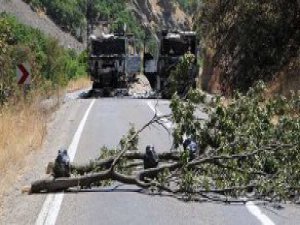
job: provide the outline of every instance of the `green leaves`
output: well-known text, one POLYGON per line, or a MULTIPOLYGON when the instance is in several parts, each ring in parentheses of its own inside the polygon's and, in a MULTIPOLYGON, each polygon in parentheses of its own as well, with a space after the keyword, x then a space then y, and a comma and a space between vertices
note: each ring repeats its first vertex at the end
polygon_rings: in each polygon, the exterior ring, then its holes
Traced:
POLYGON ((131 127, 128 132, 126 136, 123 136, 121 140, 120 141, 120 145, 121 149, 124 149, 125 147, 129 150, 137 150, 138 148, 139 137, 140 136, 136 135, 136 130, 132 123, 131 126, 131 127))
POLYGON ((33 87, 37 89, 49 88, 50 85, 61 86, 66 85, 69 79, 76 77, 81 76, 86 74, 85 65, 81 62, 76 54, 72 51, 63 49, 55 40, 47 37, 38 30, 19 23, 15 18, 10 16, 3 12, 0 16, 0 64, 1 68, 0 75, 1 82, 0 93, 1 91, 0 103, 4 101, 8 96, 5 96, 4 92, 10 93, 11 95, 15 94, 15 69, 17 64, 27 62, 31 65, 31 68, 33 87))
MULTIPOLYGON (((194 73, 197 69, 195 63, 196 58, 194 54, 187 53, 181 58, 179 63, 177 65, 174 70, 172 70, 168 79, 169 83, 169 84, 164 91, 166 94, 166 96, 171 96, 175 94, 176 93, 181 96, 184 96, 189 90, 195 86, 195 80, 194 73)), ((192 98, 193 93, 190 93, 190 94, 192 98)))
MULTIPOLYGON (((176 146, 180 147, 183 140, 183 136, 193 136, 201 147, 198 158, 227 156, 226 159, 218 159, 210 161, 196 169, 203 172, 199 174, 194 171, 186 170, 185 166, 188 162, 185 156, 185 152, 182 153, 183 169, 182 186, 187 189, 191 189, 193 180, 207 180, 199 184, 202 188, 206 189, 240 187, 246 187, 255 185, 255 193, 262 199, 270 197, 283 200, 290 197, 292 188, 299 187, 299 175, 296 171, 300 171, 300 116, 299 118, 300 111, 295 109, 299 103, 295 94, 291 99, 284 98, 280 96, 272 98, 267 98, 264 92, 265 85, 261 82, 259 82, 244 95, 236 92, 235 97, 225 104, 217 97, 212 100, 214 103, 214 110, 209 111, 209 119, 200 123, 195 112, 198 102, 193 95, 186 95, 191 97, 184 100, 179 100, 178 96, 174 96, 171 104, 174 120, 176 124, 173 135, 176 146)), ((243 195, 245 192, 236 190, 230 194, 236 196, 243 195)))
MULTIPOLYGON (((87 2, 90 1, 91 5, 88 12, 90 22, 96 24, 100 21, 105 21, 125 24, 126 23, 129 30, 127 31, 134 33, 136 37, 141 39, 144 37, 144 33, 139 23, 135 17, 131 12, 126 9, 126 2, 122 0, 115 0, 113 1, 103 0, 50 0, 52 1, 45 0, 33 0, 29 2, 32 6, 38 9, 44 9, 49 16, 60 26, 65 30, 69 32, 77 38, 77 39, 82 41, 84 37, 87 24, 86 18, 87 10, 87 2)), ((115 28, 116 28, 114 24, 110 24, 115 28)))

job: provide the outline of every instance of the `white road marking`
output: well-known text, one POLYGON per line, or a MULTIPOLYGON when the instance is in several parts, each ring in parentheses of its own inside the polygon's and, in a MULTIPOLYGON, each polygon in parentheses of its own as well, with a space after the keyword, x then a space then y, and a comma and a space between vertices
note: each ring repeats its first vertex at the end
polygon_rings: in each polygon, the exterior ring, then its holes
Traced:
MULTIPOLYGON (((251 202, 246 203, 246 207, 248 211, 260 221, 262 225, 275 225, 275 224, 269 217, 262 213, 259 207, 254 204, 254 202, 253 202, 249 201, 251 202)), ((153 102, 154 101, 148 101, 147 103, 151 110, 159 116, 163 115, 162 114, 155 106, 153 102)), ((170 121, 166 120, 165 124, 169 129, 173 127, 172 123, 170 121)))
MULTIPOLYGON (((63 199, 64 195, 63 193, 60 193, 56 194, 51 194, 47 195, 46 199, 43 205, 35 224, 38 225, 55 225, 60 209, 63 199)), ((96 100, 94 99, 90 104, 86 112, 79 125, 71 143, 68 149, 68 153, 70 158, 71 163, 74 160, 77 149, 80 139, 82 133, 89 114, 96 100)))
MULTIPOLYGON (((165 115, 161 113, 153 102, 154 101, 148 101, 147 104, 152 111, 158 115, 156 116, 162 116, 165 115)), ((171 122, 165 118, 162 119, 162 120, 164 124, 167 127, 165 128, 172 129, 173 125, 172 122, 171 122)))
POLYGON ((246 203, 246 207, 250 213, 254 216, 260 221, 262 225, 275 225, 275 224, 269 217, 262 213, 262 212, 259 207, 254 204, 254 202, 250 202, 252 201, 246 203))

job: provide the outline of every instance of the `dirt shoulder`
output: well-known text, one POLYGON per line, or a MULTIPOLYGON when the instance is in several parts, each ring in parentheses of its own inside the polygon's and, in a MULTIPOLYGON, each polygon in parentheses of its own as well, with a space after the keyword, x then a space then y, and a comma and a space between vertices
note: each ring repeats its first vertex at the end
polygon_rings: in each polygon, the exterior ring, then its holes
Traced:
POLYGON ((47 125, 47 133, 43 146, 37 151, 32 151, 24 158, 24 162, 21 169, 19 168, 14 168, 14 178, 15 180, 2 198, 3 200, 0 207, 0 224, 34 224, 46 196, 44 195, 28 195, 22 193, 22 189, 33 181, 40 178, 45 177, 45 169, 48 162, 53 161, 59 148, 68 148, 74 134, 90 100, 82 100, 74 98, 75 94, 70 97, 66 96, 64 101, 56 112, 52 114, 47 125))

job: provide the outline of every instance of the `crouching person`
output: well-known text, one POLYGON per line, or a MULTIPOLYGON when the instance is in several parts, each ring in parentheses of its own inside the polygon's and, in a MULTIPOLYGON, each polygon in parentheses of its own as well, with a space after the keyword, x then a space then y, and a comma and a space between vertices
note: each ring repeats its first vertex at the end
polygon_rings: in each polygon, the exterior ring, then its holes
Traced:
MULTIPOLYGON (((145 171, 147 169, 156 168, 158 166, 159 160, 158 156, 153 146, 148 145, 146 148, 146 150, 143 161, 144 163, 144 167, 145 171)), ((149 180, 153 180, 157 175, 158 174, 154 173, 141 178, 143 180, 147 182, 149 180)))

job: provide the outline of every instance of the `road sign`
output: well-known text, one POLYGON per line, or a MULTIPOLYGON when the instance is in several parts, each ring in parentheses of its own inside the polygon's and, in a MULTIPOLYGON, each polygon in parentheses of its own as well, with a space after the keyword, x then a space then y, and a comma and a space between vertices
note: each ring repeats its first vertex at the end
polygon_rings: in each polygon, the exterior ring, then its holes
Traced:
POLYGON ((17 66, 17 81, 19 85, 23 85, 24 84, 28 85, 31 84, 31 78, 30 67, 28 63, 23 63, 18 65, 17 66))

